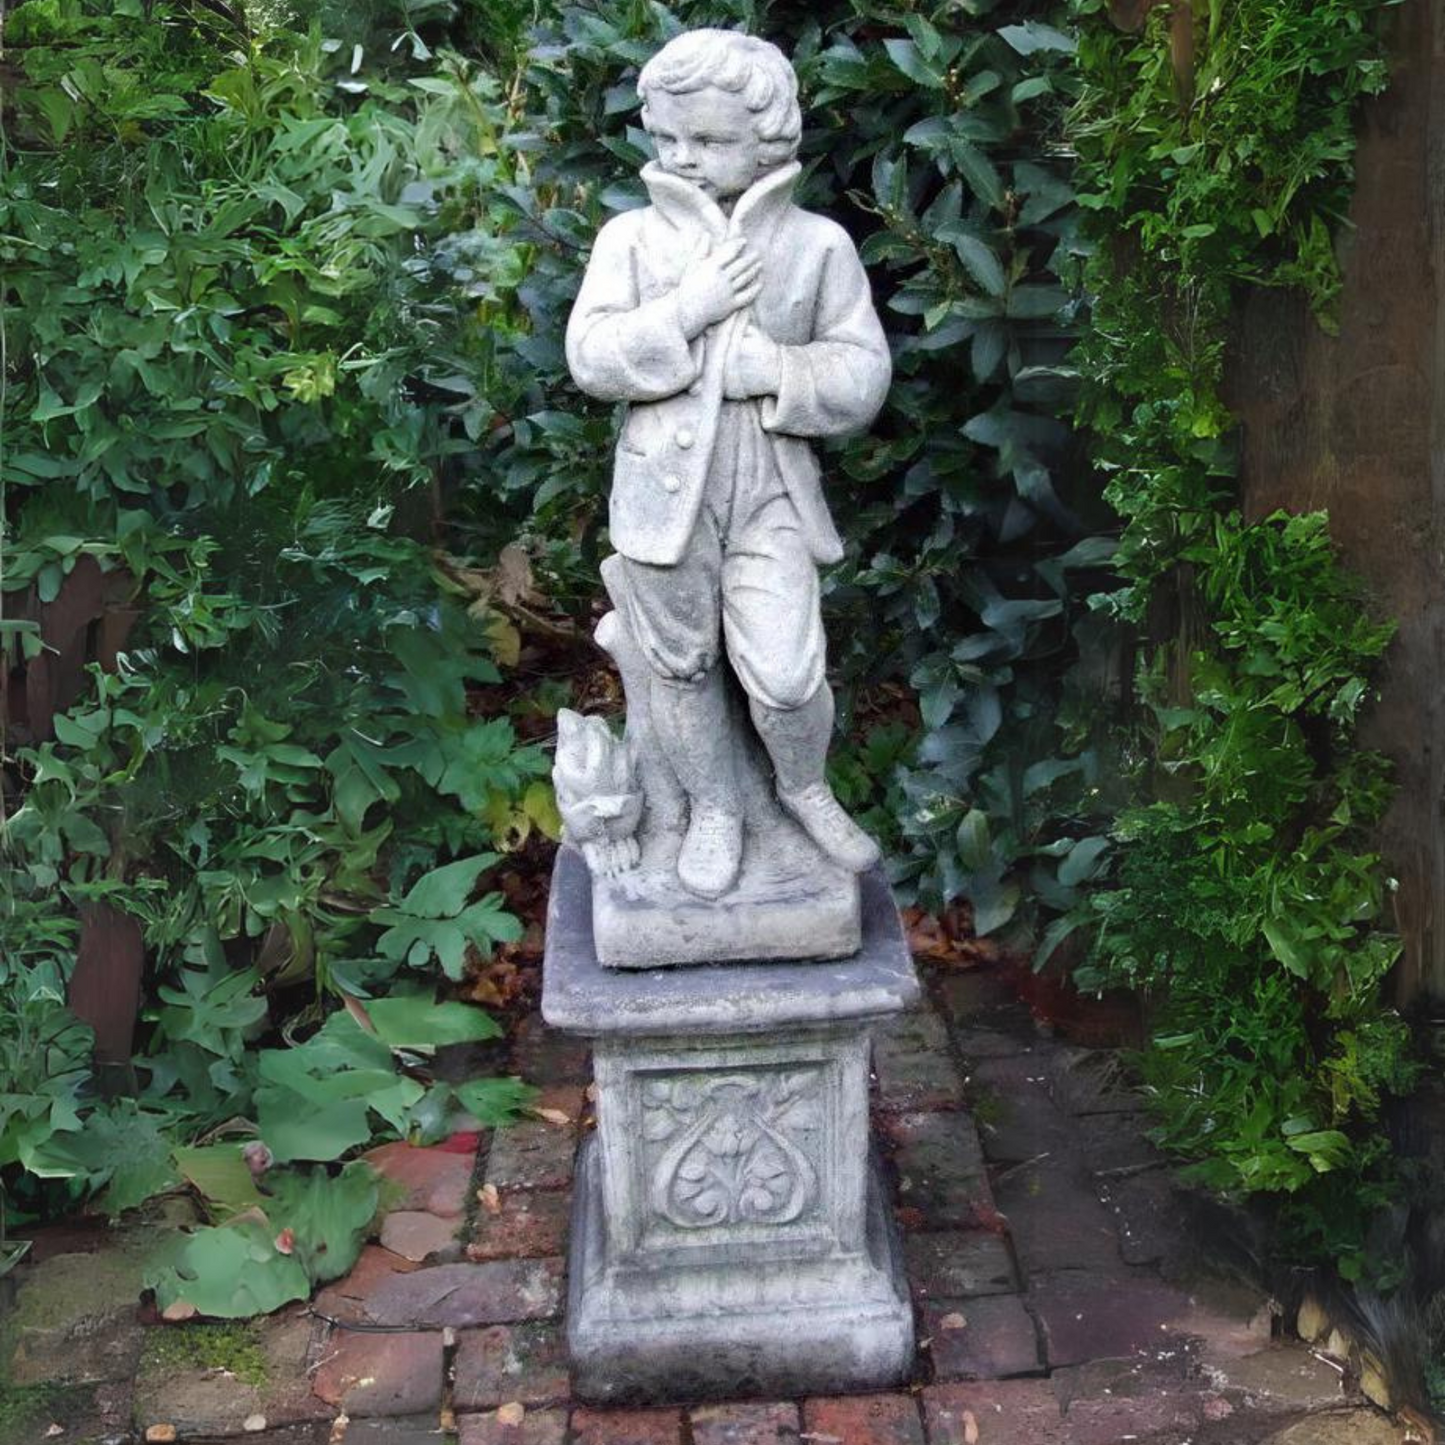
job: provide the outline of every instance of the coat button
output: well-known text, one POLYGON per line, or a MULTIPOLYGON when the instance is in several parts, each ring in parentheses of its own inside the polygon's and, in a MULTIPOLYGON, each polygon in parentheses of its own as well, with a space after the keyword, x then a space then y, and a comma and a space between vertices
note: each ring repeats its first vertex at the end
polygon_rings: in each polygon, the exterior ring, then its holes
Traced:
POLYGON ((674 439, 679 449, 690 450, 695 444, 695 434, 690 428, 682 427, 676 431, 674 439))
POLYGON ((669 493, 675 493, 679 491, 682 485, 682 481, 680 477, 675 474, 668 474, 663 477, 662 481, 663 489, 669 493))

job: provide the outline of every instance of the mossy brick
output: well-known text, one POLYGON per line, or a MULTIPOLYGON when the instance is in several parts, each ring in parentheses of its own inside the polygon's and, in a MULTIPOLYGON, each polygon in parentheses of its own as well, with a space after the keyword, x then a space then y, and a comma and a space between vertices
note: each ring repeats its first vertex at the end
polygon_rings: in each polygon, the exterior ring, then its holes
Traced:
POLYGON ((436 1266, 405 1274, 393 1274, 380 1281, 361 1307, 369 1323, 413 1328, 459 1328, 553 1317, 560 1312, 564 1269, 560 1258, 436 1266))
POLYGON ((89 1384, 126 1377, 134 1371, 144 1337, 137 1313, 142 1286, 143 1259, 137 1248, 52 1256, 38 1265, 22 1267, 15 1277, 17 1292, 14 1305, 0 1325, 0 1381, 16 1387, 46 1384, 89 1384))
POLYGON ((970 1115, 958 1112, 906 1112, 884 1118, 882 1125, 885 1138, 891 1143, 898 1178, 897 1199, 901 1210, 916 1211, 916 1226, 926 1229, 967 1228, 992 1215, 993 1199, 975 1125, 970 1115))
POLYGON ((309 1372, 317 1326, 303 1307, 292 1307, 263 1320, 243 1322, 194 1322, 150 1327, 135 1384, 133 1419, 140 1433, 152 1425, 173 1425, 183 1437, 227 1438, 245 1433, 245 1421, 260 1416, 273 1428, 328 1419, 329 1411, 312 1393, 309 1372))

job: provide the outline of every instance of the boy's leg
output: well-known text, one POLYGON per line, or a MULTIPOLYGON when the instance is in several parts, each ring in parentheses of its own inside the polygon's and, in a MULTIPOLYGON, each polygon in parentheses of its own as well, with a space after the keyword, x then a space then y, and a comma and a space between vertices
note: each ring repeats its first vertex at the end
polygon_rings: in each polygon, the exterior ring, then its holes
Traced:
POLYGON ((735 759, 736 740, 730 728, 720 660, 719 548, 710 526, 700 523, 687 556, 673 567, 657 567, 623 559, 628 624, 649 664, 651 723, 666 766, 671 768, 688 798, 688 823, 677 861, 678 878, 689 891, 708 898, 728 892, 738 879, 743 849, 743 815, 735 759))
POLYGON ((879 860, 878 845, 845 813, 826 782, 825 767, 834 718, 833 696, 824 678, 825 650, 817 567, 803 539, 791 499, 780 490, 758 507, 731 539, 723 567, 723 625, 732 664, 749 698, 753 724, 773 763, 779 802, 824 853, 842 866, 862 873, 879 860))

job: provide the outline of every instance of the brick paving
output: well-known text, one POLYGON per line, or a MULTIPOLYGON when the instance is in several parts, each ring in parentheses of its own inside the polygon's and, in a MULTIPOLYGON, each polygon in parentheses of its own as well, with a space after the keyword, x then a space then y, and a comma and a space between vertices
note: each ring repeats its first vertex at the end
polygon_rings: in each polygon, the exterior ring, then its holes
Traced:
MULTIPOLYGON (((884 1445, 1264 1445, 1316 1414, 1329 1440, 1405 1441, 1408 1436, 1343 1392, 1340 1373, 1279 1330, 1262 1298, 1199 1275, 1183 1207, 1164 1162, 1144 1139, 1145 1120, 1112 1055, 1070 1047, 1041 1034, 997 974, 925 972, 927 1007, 881 1031, 875 1047, 875 1120, 917 1312, 919 1347, 914 1378, 897 1390, 839 1398, 728 1401, 645 1410, 595 1409, 570 1400, 562 1325, 573 1158, 589 1123, 587 1050, 527 1015, 513 1032, 513 1070, 544 1091, 537 1113, 512 1129, 430 1150, 389 1144, 368 1156, 387 1179, 388 1217, 350 1274, 267 1328, 274 1375, 265 1388, 207 1376, 112 1378, 21 1433, 0 1424, 0 1445, 84 1441, 137 1445, 151 1427, 175 1425, 179 1441, 243 1438, 265 1445, 884 1445)), ((52 1356, 58 1381, 84 1348, 86 1321, 48 1320, 46 1337, 11 1346, 30 1368, 52 1356)), ((129 1334, 132 1361, 147 1328, 106 1309, 105 1329, 129 1334)), ((78 1255, 62 1255, 39 1266, 85 1277, 78 1255)))

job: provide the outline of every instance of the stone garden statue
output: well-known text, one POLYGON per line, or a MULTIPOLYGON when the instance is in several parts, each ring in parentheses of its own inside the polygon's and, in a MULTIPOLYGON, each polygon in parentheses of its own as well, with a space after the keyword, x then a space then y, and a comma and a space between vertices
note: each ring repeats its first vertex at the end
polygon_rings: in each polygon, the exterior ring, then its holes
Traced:
POLYGON ((569 840, 583 849, 593 873, 596 938, 603 963, 623 967, 747 957, 841 957, 857 950, 858 876, 878 862, 878 848, 839 805, 823 775, 834 710, 826 673, 818 568, 842 557, 811 441, 865 430, 881 407, 891 379, 890 355, 858 254, 843 228, 794 204, 801 117, 793 68, 777 47, 744 34, 701 29, 678 36, 643 68, 639 81, 643 121, 658 155, 641 173, 652 203, 614 218, 600 232, 567 332, 568 365, 584 392, 626 406, 610 498, 610 537, 616 551, 602 570, 614 607, 597 634, 622 671, 629 709, 626 742, 615 741, 600 720, 563 716, 555 781, 569 840))
POLYGON ((890 1211, 869 1151, 869 1060, 873 1028, 916 1003, 920 989, 875 844, 845 813, 824 779, 834 704, 826 679, 818 568, 841 558, 811 441, 866 428, 890 386, 890 358, 858 253, 842 228, 793 204, 801 121, 794 71, 776 47, 742 34, 703 29, 675 38, 642 69, 638 90, 658 159, 642 171, 652 204, 616 217, 601 230, 567 332, 568 363, 583 390, 626 407, 615 464, 605 580, 613 605, 596 634, 618 665, 628 700, 625 738, 600 718, 560 714, 555 780, 565 831, 549 898, 542 1008, 548 1024, 591 1041, 598 1125, 579 1156, 568 1265, 567 1343, 578 1398, 644 1402, 757 1393, 765 1399, 892 1386, 909 1376, 914 1346, 912 1310, 890 1211))

